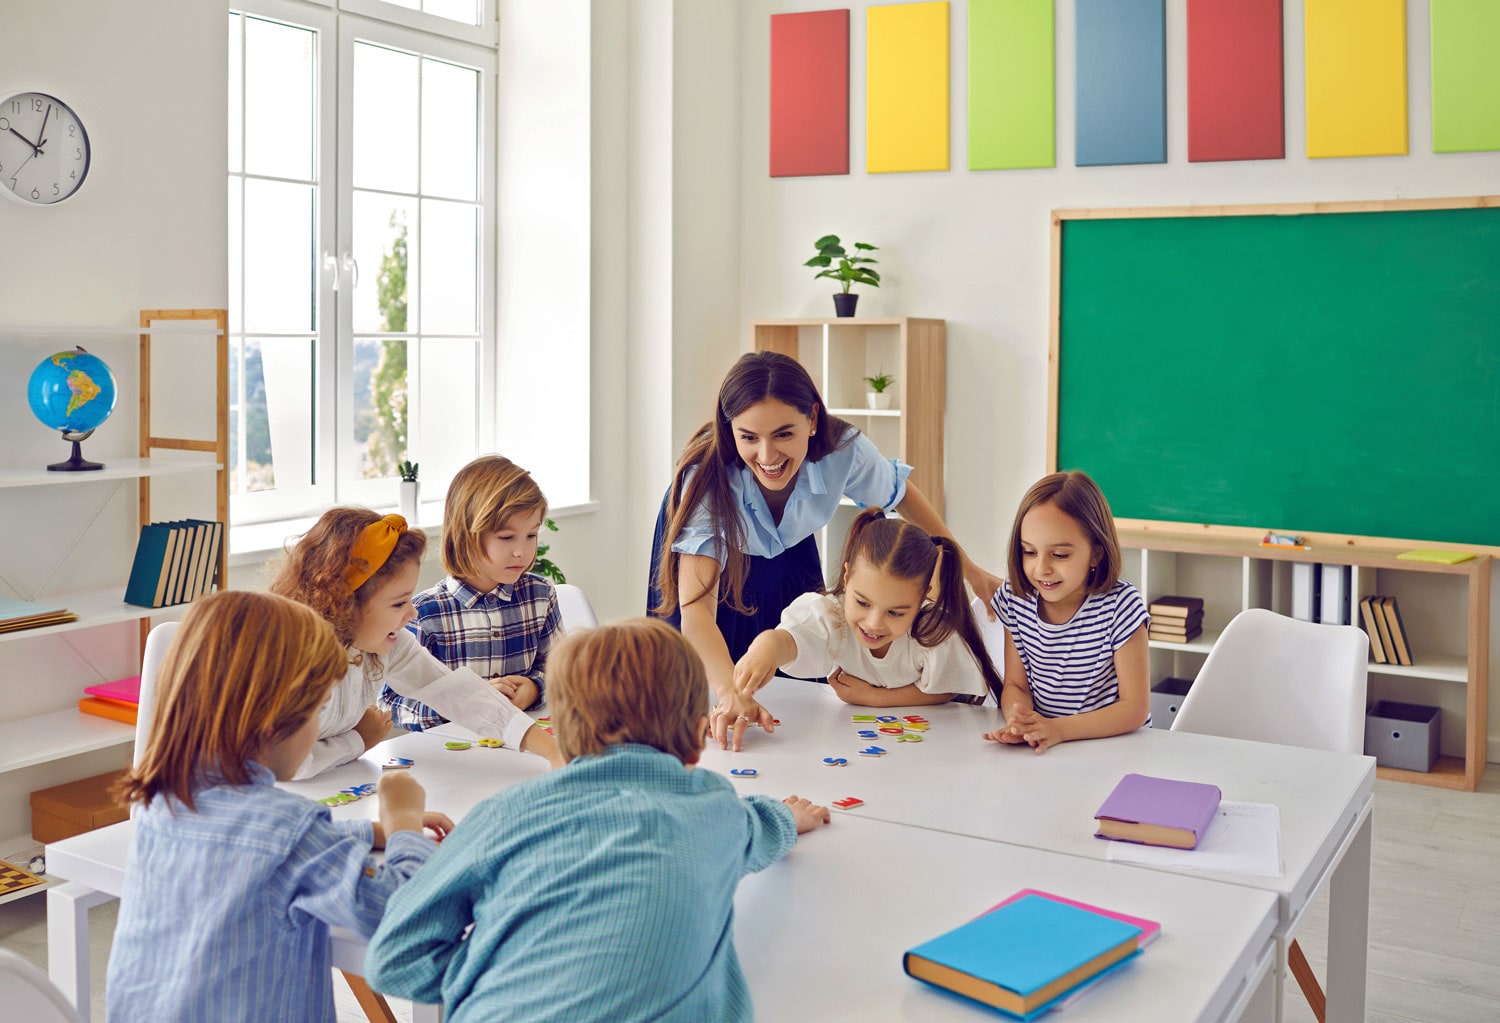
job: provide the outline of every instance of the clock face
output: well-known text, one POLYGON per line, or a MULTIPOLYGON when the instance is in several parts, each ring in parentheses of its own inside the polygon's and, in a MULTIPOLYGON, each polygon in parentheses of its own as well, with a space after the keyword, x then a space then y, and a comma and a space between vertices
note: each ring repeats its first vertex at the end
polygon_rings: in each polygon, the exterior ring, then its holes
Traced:
POLYGON ((37 92, 24 92, 0 98, 0 193, 27 205, 50 205, 66 200, 81 186, 88 172, 90 161, 90 146, 83 124, 71 108, 53 96, 37 92))

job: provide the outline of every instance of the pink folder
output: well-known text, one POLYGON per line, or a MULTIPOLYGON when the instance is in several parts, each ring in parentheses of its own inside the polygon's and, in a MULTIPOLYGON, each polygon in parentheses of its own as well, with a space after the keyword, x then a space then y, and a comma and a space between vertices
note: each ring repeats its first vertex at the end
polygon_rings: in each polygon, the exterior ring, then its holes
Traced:
POLYGON ((134 704, 139 704, 140 676, 134 676, 85 688, 84 692, 89 695, 134 704))

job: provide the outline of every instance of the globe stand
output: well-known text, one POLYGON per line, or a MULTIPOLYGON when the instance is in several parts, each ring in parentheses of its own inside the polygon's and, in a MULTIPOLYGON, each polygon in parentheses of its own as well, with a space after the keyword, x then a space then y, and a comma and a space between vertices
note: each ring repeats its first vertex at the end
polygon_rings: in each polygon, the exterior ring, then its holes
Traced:
POLYGON ((103 470, 104 463, 89 461, 83 458, 81 451, 81 441, 91 436, 93 430, 80 433, 62 432, 63 440, 72 442, 72 450, 70 458, 66 461, 49 464, 46 468, 51 471, 73 472, 103 470))

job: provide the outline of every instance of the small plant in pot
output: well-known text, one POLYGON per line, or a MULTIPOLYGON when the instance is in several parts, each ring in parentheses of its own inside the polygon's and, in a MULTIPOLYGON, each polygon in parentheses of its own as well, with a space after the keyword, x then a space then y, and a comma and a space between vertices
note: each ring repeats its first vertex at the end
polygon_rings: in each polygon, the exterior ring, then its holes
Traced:
POLYGON ((849 255, 836 235, 825 235, 814 243, 819 252, 806 262, 805 266, 822 268, 814 279, 828 278, 841 282, 843 292, 833 295, 837 317, 853 317, 859 296, 849 290, 854 283, 879 288, 880 274, 869 267, 878 261, 862 253, 878 250, 875 246, 864 243, 852 243, 857 255, 849 255))
POLYGON ((419 465, 408 460, 403 460, 397 464, 397 471, 400 479, 399 486, 399 512, 407 521, 409 525, 415 525, 417 520, 418 493, 419 489, 418 476, 419 465))
POLYGON ((863 378, 864 382, 868 385, 867 402, 869 408, 877 410, 889 409, 891 396, 887 391, 893 384, 895 380, 894 376, 882 372, 877 375, 863 378))

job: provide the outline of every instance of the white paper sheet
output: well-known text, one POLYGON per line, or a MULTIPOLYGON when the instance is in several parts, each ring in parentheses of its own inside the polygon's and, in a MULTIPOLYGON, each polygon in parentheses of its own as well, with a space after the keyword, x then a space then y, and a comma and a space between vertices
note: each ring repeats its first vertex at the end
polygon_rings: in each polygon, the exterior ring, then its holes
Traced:
POLYGON ((1179 849, 1111 840, 1107 856, 1108 860, 1159 866, 1172 866, 1272 877, 1282 877, 1283 869, 1280 848, 1280 823, 1279 808, 1273 804, 1221 801, 1219 811, 1195 849, 1179 849))

